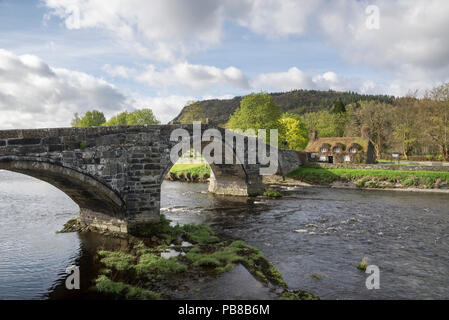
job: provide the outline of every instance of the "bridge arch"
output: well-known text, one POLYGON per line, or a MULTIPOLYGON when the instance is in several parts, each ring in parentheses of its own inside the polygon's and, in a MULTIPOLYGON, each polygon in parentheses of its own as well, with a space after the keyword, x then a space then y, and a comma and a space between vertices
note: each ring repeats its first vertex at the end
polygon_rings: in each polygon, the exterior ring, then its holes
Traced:
POLYGON ((117 231, 123 231, 124 224, 126 217, 124 213, 125 204, 119 195, 110 188, 94 177, 90 175, 70 167, 61 165, 54 160, 38 158, 12 156, 14 157, 0 157, 0 169, 27 175, 49 183, 69 196, 80 208, 80 218, 90 225, 103 224, 105 220, 116 226, 108 230, 114 229, 117 231), (120 225, 123 225, 121 229, 120 225))
MULTIPOLYGON (((209 181, 209 192, 216 194, 240 196, 248 196, 260 194, 263 188, 261 178, 258 171, 259 166, 255 164, 254 168, 247 164, 246 159, 241 159, 236 151, 236 145, 230 145, 225 139, 225 130, 220 128, 222 136, 221 144, 223 160, 221 164, 217 164, 206 160, 211 168, 211 175, 209 181), (227 152, 232 154, 232 164, 228 164, 224 163, 224 157, 227 152)), ((159 180, 162 183, 169 172, 182 155, 180 153, 176 159, 169 159, 169 155, 167 152, 165 164, 162 168, 159 180)), ((203 150, 211 141, 202 141, 200 149, 196 150, 193 141, 193 137, 190 135, 190 144, 192 151, 202 154, 203 150)), ((171 142, 171 147, 179 142, 171 142)))

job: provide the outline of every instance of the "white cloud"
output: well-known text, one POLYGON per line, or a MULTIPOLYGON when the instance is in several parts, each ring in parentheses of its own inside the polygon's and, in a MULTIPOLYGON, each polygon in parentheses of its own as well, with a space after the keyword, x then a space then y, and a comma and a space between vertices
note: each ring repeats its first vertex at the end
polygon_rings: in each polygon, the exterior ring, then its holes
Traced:
MULTIPOLYGON (((133 92, 125 93, 106 81, 84 73, 60 68, 53 68, 34 55, 18 55, 0 48, 0 129, 34 128, 41 127, 64 127, 69 126, 75 112, 82 113, 95 108, 103 112, 108 117, 126 109, 130 111, 136 108, 151 108, 162 124, 172 120, 189 101, 218 98, 230 98, 232 95, 216 96, 173 95, 151 97, 143 96, 133 92)), ((115 68, 106 65, 104 69, 121 76, 132 75, 133 69, 115 68)), ((217 73, 232 79, 237 72, 228 68, 217 73)), ((213 70, 212 74, 218 70, 206 68, 206 70, 213 70)))
POLYGON ((308 0, 250 0, 242 3, 242 9, 240 15, 234 17, 239 24, 248 28, 254 32, 271 38, 275 38, 296 35, 304 35, 310 31, 310 24, 316 17, 317 12, 319 12, 324 2, 323 0, 316 0, 312 1, 308 0))
POLYGON ((217 88, 228 87, 247 89, 249 88, 249 83, 247 78, 242 71, 232 66, 222 69, 213 66, 189 64, 185 62, 175 64, 170 67, 163 69, 159 69, 154 65, 146 65, 143 71, 139 71, 134 68, 129 68, 122 66, 117 66, 113 67, 106 64, 103 68, 108 74, 114 77, 132 78, 137 81, 154 88, 185 88, 197 91, 207 89, 211 91, 217 88))
MULTIPOLYGON (((348 91, 354 91, 369 94, 387 94, 397 96, 405 95, 412 91, 419 90, 419 94, 439 84, 438 80, 433 81, 423 80, 396 79, 382 83, 356 77, 342 77, 331 70, 320 74, 307 73, 296 67, 291 67, 286 71, 267 73, 261 73, 251 78, 238 69, 231 67, 224 69, 209 66, 180 63, 159 71, 154 65, 146 65, 143 72, 135 68, 130 68, 122 66, 116 66, 104 65, 103 70, 113 77, 120 77, 144 83, 151 88, 173 90, 187 89, 201 95, 203 99, 228 99, 233 97, 228 94, 223 95, 211 94, 224 87, 241 89, 246 92, 252 91, 256 92, 261 91, 271 92, 288 91, 298 89, 348 91)), ((191 100, 191 96, 176 95, 183 102, 191 100)))
POLYGON ((366 64, 378 68, 389 69, 406 78, 420 79, 431 76, 441 78, 447 77, 449 66, 449 39, 446 32, 449 28, 449 2, 444 0, 391 1, 379 0, 354 2, 337 1, 326 6, 320 17, 320 25, 322 32, 338 49, 343 57, 349 61, 366 64), (366 26, 366 18, 365 9, 368 4, 378 5, 380 16, 380 29, 369 30, 366 26))
POLYGON ((365 94, 384 94, 396 96, 404 96, 411 92, 418 91, 418 95, 423 95, 425 91, 440 84, 438 81, 418 80, 400 79, 396 79, 382 83, 362 79, 354 77, 340 77, 334 72, 330 71, 320 74, 310 74, 302 71, 296 67, 292 67, 288 71, 284 72, 268 73, 260 74, 251 81, 251 86, 254 91, 259 91, 261 90, 269 92, 288 91, 296 89, 322 90, 349 91, 353 91, 365 94))
POLYGON ((135 94, 137 95, 133 95, 134 102, 133 105, 136 108, 151 108, 159 120, 163 123, 167 123, 177 116, 183 107, 189 102, 199 100, 195 97, 191 96, 173 95, 157 97, 150 97, 142 96, 135 94))
POLYGON ((70 122, 74 112, 82 112, 94 108, 99 108, 109 113, 122 109, 126 106, 128 98, 110 83, 83 73, 60 68, 52 68, 37 57, 32 55, 24 55, 18 56, 8 51, 0 49, 0 85, 2 89, 0 95, 0 111, 2 115, 0 122, 0 128, 14 128, 52 126, 67 126, 70 122))
POLYGON ((286 72, 266 73, 258 75, 252 82, 252 87, 257 90, 274 91, 287 91, 301 88, 306 89, 310 89, 314 87, 314 85, 310 77, 296 67, 292 67, 286 72))
POLYGON ((96 1, 74 0, 45 0, 46 6, 51 9, 48 16, 56 16, 64 19, 66 27, 70 29, 91 28, 103 28, 115 35, 134 50, 138 51, 144 55, 155 59, 173 61, 192 51, 218 43, 222 35, 223 13, 222 4, 217 1, 201 0, 192 1, 176 0, 150 1, 128 0, 125 5, 121 0, 96 1))
POLYGON ((132 50, 151 58, 180 63, 190 54, 217 44, 221 41, 225 22, 242 25, 255 33, 271 38, 295 36, 311 36, 333 45, 347 61, 365 64, 375 67, 407 74, 403 77, 419 79, 430 74, 441 79, 447 78, 449 70, 449 39, 446 34, 449 29, 449 2, 445 0, 392 1, 388 0, 337 0, 333 1, 317 0, 228 0, 220 1, 198 0, 194 1, 176 0, 130 0, 124 5, 120 0, 99 1, 77 0, 46 0, 45 3, 50 10, 50 15, 62 18, 69 29, 86 28, 100 28, 108 30, 122 41, 132 50), (368 5, 378 6, 380 11, 380 30, 371 30, 366 27, 367 14, 365 10, 368 5))

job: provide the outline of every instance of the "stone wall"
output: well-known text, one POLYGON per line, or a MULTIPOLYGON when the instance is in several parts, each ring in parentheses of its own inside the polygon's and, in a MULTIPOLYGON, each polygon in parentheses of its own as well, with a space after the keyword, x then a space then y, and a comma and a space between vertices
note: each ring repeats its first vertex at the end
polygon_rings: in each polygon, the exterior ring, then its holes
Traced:
POLYGON ((307 153, 303 151, 290 150, 284 149, 278 149, 278 157, 279 165, 277 174, 284 177, 288 175, 287 174, 303 165, 307 160, 307 153))
POLYGON ((449 166, 418 166, 398 165, 394 165, 372 164, 340 164, 318 163, 313 163, 313 166, 316 166, 326 168, 343 168, 362 169, 366 169, 389 170, 396 170, 417 171, 421 170, 426 171, 449 171, 449 166))

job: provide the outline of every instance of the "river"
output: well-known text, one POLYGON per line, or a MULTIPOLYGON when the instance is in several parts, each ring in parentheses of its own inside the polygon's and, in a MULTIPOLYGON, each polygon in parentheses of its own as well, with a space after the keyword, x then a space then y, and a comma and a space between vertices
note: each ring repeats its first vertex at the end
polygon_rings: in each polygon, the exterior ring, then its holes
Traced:
MULTIPOLYGON (((210 225, 220 237, 227 239, 240 239, 260 249, 281 272, 290 288, 310 291, 324 299, 449 299, 449 196, 439 194, 290 187, 281 189, 284 198, 278 200, 250 199, 235 197, 215 196, 207 193, 207 185, 165 181, 163 185, 161 212, 176 223, 200 223, 210 225), (380 268, 380 290, 368 290, 364 284, 368 274, 356 269, 363 257, 368 257, 371 263, 380 268)), ((89 287, 95 274, 92 258, 97 247, 112 242, 94 234, 55 234, 65 222, 76 215, 78 208, 65 194, 45 182, 15 173, 0 171, 0 299, 34 299, 91 297, 84 293, 69 292, 64 288, 65 270, 68 265, 80 265, 82 287, 89 287)), ((224 274, 212 282, 198 283, 195 290, 180 294, 177 298, 208 299, 213 298, 239 299, 267 299, 275 297, 272 291, 250 277, 242 266, 228 274, 224 274)))

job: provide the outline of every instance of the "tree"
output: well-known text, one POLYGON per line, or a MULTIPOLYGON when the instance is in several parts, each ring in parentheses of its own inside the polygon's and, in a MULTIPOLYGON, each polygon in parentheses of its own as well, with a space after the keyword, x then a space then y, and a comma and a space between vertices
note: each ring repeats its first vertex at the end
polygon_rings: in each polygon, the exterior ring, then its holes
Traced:
POLYGON ((228 128, 232 130, 240 129, 244 131, 252 128, 257 133, 258 129, 263 129, 267 130, 267 143, 270 143, 269 132, 270 129, 275 129, 282 130, 279 120, 282 114, 279 106, 273 103, 271 95, 264 93, 254 94, 254 93, 244 97, 240 103, 240 107, 231 116, 226 126, 228 128))
POLYGON ((85 113, 85 115, 81 117, 76 113, 75 112, 74 118, 71 123, 72 123, 72 126, 77 127, 84 127, 99 126, 103 125, 106 121, 106 119, 103 113, 99 111, 95 110, 93 110, 85 113))
POLYGON ((308 131, 304 123, 300 119, 299 115, 293 114, 285 113, 279 121, 282 127, 280 139, 279 139, 281 143, 283 148, 286 148, 296 150, 303 150, 307 146, 308 140, 308 131), (283 145, 284 140, 287 144, 287 146, 283 145))
POLYGON ((449 83, 446 83, 426 93, 426 97, 423 101, 425 106, 423 110, 424 128, 425 132, 430 138, 439 148, 440 152, 444 159, 449 160, 449 83))
POLYGON ((412 96, 397 99, 394 110, 392 112, 392 125, 393 135, 395 139, 402 151, 404 158, 407 159, 422 139, 422 129, 420 128, 419 115, 420 101, 412 96))
POLYGON ((138 109, 130 113, 128 111, 124 111, 109 119, 104 125, 108 126, 131 125, 159 124, 160 123, 156 118, 153 113, 151 109, 138 109))
POLYGON ((147 108, 145 109, 138 109, 128 114, 127 120, 127 124, 130 125, 143 125, 160 124, 160 122, 155 116, 151 109, 147 108))
POLYGON ((377 158, 381 158, 382 152, 388 147, 391 142, 392 119, 392 106, 384 103, 377 103, 372 101, 370 102, 365 102, 361 103, 361 108, 357 109, 353 114, 349 125, 352 129, 357 131, 360 136, 360 130, 362 126, 367 126, 370 130, 369 138, 373 143, 377 158))
POLYGON ((321 111, 317 112, 312 112, 304 114, 301 119, 306 126, 308 130, 317 130, 319 137, 342 137, 345 132, 345 127, 348 121, 348 115, 345 113, 333 113, 326 111, 321 111))
POLYGON ((345 105, 340 98, 339 98, 334 105, 332 109, 332 113, 337 114, 341 113, 345 113, 346 111, 345 105))
POLYGON ((106 123, 103 124, 106 126, 114 126, 127 125, 127 119, 129 115, 127 111, 125 111, 120 113, 115 116, 111 117, 106 123))

